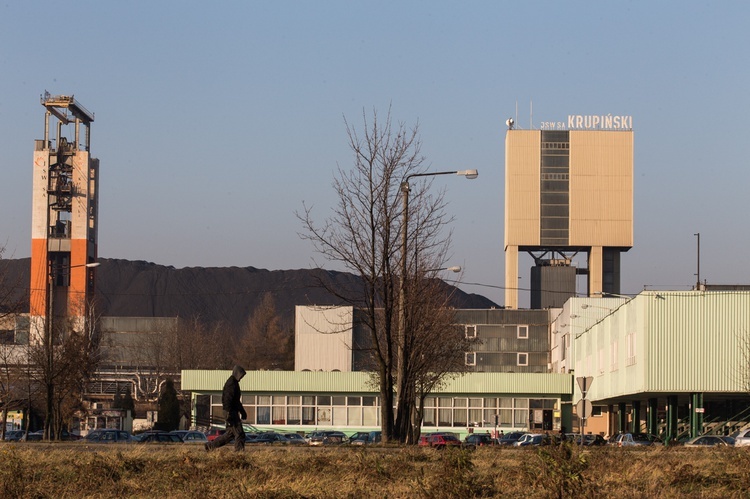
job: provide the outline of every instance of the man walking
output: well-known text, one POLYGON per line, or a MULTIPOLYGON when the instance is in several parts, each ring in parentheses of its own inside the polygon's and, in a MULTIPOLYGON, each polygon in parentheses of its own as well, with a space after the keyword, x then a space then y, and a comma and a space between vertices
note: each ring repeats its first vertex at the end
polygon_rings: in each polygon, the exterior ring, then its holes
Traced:
POLYGON ((205 448, 207 451, 215 449, 229 443, 233 438, 235 451, 240 451, 244 450, 245 436, 241 421, 247 417, 241 402, 241 391, 239 386, 239 382, 246 374, 245 370, 239 365, 235 365, 232 374, 225 383, 222 393, 222 404, 226 421, 226 429, 225 433, 214 440, 205 444, 205 448))

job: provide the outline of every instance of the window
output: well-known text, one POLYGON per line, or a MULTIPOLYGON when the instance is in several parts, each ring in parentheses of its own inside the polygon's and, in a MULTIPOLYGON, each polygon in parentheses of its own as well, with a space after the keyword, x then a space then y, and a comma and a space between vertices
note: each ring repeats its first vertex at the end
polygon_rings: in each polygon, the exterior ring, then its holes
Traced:
POLYGON ((517 338, 520 339, 528 339, 528 325, 521 325, 517 326, 517 338))
POLYGON ((627 345, 627 354, 626 365, 630 366, 636 363, 636 333, 633 332, 626 335, 627 345))
POLYGON ((600 406, 594 405, 592 407, 592 412, 591 416, 594 417, 601 417, 603 413, 604 406, 600 406))
POLYGON ((14 330, 0 330, 0 344, 4 344, 9 345, 14 343, 15 341, 15 334, 14 330))
POLYGON ((472 339, 477 337, 477 326, 475 325, 466 325, 465 328, 465 335, 467 339, 472 339))
POLYGON ((610 371, 616 371, 618 368, 618 343, 616 340, 610 345, 611 351, 610 349, 611 356, 610 371))
POLYGON ((465 355, 465 365, 470 366, 475 366, 476 364, 476 353, 474 352, 466 352, 465 355))
POLYGON ((528 366, 528 353, 517 353, 517 366, 528 366))

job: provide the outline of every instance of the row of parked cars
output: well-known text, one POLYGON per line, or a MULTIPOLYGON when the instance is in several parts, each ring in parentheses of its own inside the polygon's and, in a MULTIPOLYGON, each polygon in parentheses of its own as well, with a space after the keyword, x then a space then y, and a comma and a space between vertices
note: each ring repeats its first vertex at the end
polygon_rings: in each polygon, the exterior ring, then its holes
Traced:
MULTIPOLYGON (((744 430, 738 431, 730 435, 704 435, 677 442, 677 444, 687 447, 723 447, 728 446, 739 447, 750 446, 750 428, 744 430)), ((664 443, 659 437, 642 433, 630 434, 632 433, 622 433, 614 436, 609 443, 616 446, 621 447, 644 446, 664 443)))
MULTIPOLYGON (((381 442, 381 431, 358 432, 350 436, 340 431, 324 430, 317 430, 308 433, 304 436, 298 433, 283 433, 270 431, 260 432, 245 432, 245 444, 278 444, 301 445, 309 445, 313 446, 347 444, 356 445, 363 445, 381 442)), ((213 428, 206 433, 208 441, 213 441, 225 432, 223 429, 213 428)))
MULTIPOLYGON (((489 433, 470 434, 462 442, 453 432, 433 432, 422 434, 418 442, 418 446, 442 449, 448 447, 474 448, 488 446, 508 446, 519 447, 558 444, 563 437, 559 434, 516 432, 510 432, 494 439, 489 433)), ((350 436, 340 431, 321 430, 311 432, 304 436, 297 433, 263 432, 247 432, 245 438, 247 444, 257 444, 310 445, 314 446, 348 444, 353 445, 363 445, 379 443, 382 435, 380 431, 358 432, 350 436)), ((195 430, 182 430, 170 432, 160 431, 148 431, 134 436, 126 431, 111 429, 99 429, 91 431, 83 440, 89 443, 121 443, 142 442, 203 444, 216 438, 223 433, 223 429, 213 428, 205 433, 195 430)), ((584 446, 612 445, 618 447, 630 447, 651 445, 663 443, 658 437, 642 433, 619 433, 606 440, 601 436, 588 434, 584 435, 568 433, 564 435, 565 440, 584 446)), ((750 446, 750 427, 729 436, 704 435, 680 443, 687 447, 728 446, 750 446)), ((6 431, 5 439, 9 441, 34 441, 43 439, 43 432, 34 432, 26 434, 23 430, 6 431)), ((69 441, 82 439, 78 436, 63 430, 61 440, 69 441)))

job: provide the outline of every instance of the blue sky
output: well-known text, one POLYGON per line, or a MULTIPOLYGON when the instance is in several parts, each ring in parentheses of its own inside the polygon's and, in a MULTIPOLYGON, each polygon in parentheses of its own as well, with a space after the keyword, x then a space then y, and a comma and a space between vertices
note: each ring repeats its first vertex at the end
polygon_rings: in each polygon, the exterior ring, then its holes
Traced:
MULTIPOLYGON (((479 180, 437 177, 433 186, 445 186, 450 211, 455 214, 452 264, 464 266, 462 288, 503 303, 503 195, 505 119, 515 115, 520 128, 538 127, 542 121, 563 121, 570 115, 631 115, 635 132, 635 247, 622 257, 622 292, 631 294, 648 287, 687 289, 696 281, 696 233, 701 232, 701 278, 711 283, 750 283, 750 272, 742 257, 750 243, 746 213, 750 170, 745 150, 747 120, 750 116, 748 34, 750 2, 443 2, 439 1, 213 2, 7 2, 0 7, 0 166, 4 187, 0 202, 0 243, 6 247, 5 258, 27 257, 30 245, 32 141, 43 136, 41 93, 72 94, 97 116, 92 126, 92 154, 101 160, 99 256, 149 261, 172 266, 251 266, 270 269, 309 268, 314 256, 311 246, 297 236, 302 227, 294 214, 306 201, 323 221, 335 199, 331 184, 335 170, 352 164, 343 119, 359 125, 363 110, 391 111, 396 120, 420 125, 424 153, 433 170, 478 168, 479 180)), ((523 260, 519 287, 527 289, 530 261, 523 260)))

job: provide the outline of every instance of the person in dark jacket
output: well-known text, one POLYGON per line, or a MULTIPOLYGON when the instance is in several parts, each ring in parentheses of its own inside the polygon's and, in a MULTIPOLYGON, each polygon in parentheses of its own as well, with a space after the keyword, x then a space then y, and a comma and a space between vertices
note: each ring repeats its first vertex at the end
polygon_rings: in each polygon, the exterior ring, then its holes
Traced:
POLYGON ((235 365, 232 374, 225 383, 222 393, 222 404, 226 421, 226 432, 213 441, 205 444, 206 450, 212 450, 229 443, 233 438, 235 451, 240 451, 244 450, 245 438, 244 430, 242 426, 242 422, 247 416, 241 402, 241 391, 239 386, 239 382, 246 374, 245 370, 240 365, 235 365))

